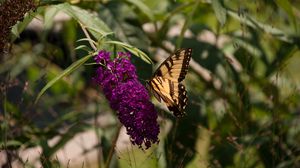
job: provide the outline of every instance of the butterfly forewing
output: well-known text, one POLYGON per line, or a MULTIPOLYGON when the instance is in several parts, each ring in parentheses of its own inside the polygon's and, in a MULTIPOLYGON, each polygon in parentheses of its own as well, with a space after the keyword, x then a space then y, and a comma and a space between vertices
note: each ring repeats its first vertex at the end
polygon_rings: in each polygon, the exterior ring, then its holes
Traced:
POLYGON ((178 50, 173 54, 166 59, 160 66, 154 74, 154 78, 156 76, 160 76, 164 78, 166 78, 172 81, 175 81, 180 82, 184 79, 189 67, 189 62, 191 58, 192 50, 193 49, 189 48, 187 49, 182 49, 178 50))

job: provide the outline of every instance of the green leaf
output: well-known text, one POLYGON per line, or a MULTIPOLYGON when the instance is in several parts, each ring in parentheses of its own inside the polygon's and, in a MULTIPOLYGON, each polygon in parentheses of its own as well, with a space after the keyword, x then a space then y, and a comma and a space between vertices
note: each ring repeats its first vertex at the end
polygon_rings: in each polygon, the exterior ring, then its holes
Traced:
POLYGON ((40 6, 49 5, 60 4, 66 1, 62 0, 41 0, 40 2, 40 6))
POLYGON ((45 29, 50 29, 52 27, 54 19, 53 21, 53 19, 55 16, 59 11, 59 9, 51 6, 52 7, 46 8, 44 16, 44 25, 45 29))
POLYGON ((126 1, 134 5, 138 8, 139 8, 141 12, 143 12, 152 22, 154 19, 154 15, 152 11, 151 11, 149 7, 140 0, 128 0, 126 1))
POLYGON ((221 25, 221 26, 225 26, 224 25, 226 22, 226 10, 222 5, 220 1, 221 0, 212 0, 212 6, 217 18, 221 25))
POLYGON ((12 39, 13 41, 18 38, 19 38, 20 33, 24 30, 27 26, 37 14, 38 13, 32 12, 28 12, 30 13, 26 14, 22 22, 18 22, 17 24, 12 27, 12 31, 13 35, 12 39))
POLYGON ((67 3, 63 3, 65 4, 56 5, 55 7, 60 10, 67 14, 76 20, 80 23, 91 32, 91 33, 96 39, 100 39, 104 36, 106 36, 113 33, 107 25, 98 17, 90 13, 86 10, 84 10, 76 6, 73 6, 67 3))
MULTIPOLYGON (((89 63, 83 64, 87 66, 94 65, 99 65, 99 63, 94 63, 96 62, 92 63, 89 63)), ((100 63, 100 65, 101 65, 101 64, 100 63)))
POLYGON ((191 24, 195 13, 196 12, 198 7, 199 7, 200 1, 201 0, 197 0, 193 6, 193 8, 189 13, 185 20, 184 24, 181 30, 180 35, 177 39, 176 42, 176 48, 180 48, 184 37, 184 34, 188 28, 191 24))
POLYGON ((234 18, 238 20, 242 23, 254 28, 258 28, 265 32, 270 34, 279 39, 286 42, 293 43, 295 40, 290 36, 285 33, 281 30, 269 25, 265 24, 264 24, 249 16, 245 14, 241 17, 236 12, 229 10, 227 10, 227 13, 234 18))
POLYGON ((67 68, 59 75, 57 76, 49 82, 48 82, 46 86, 44 86, 42 90, 39 93, 35 101, 35 105, 39 99, 43 94, 44 92, 58 81, 64 77, 68 75, 77 69, 89 59, 95 54, 91 54, 89 55, 88 55, 75 62, 72 64, 67 68))
POLYGON ((283 9, 288 15, 291 20, 292 20, 294 27, 295 31, 298 32, 296 19, 294 14, 293 11, 292 7, 289 1, 287 0, 277 0, 275 1, 277 5, 283 9))
POLYGON ((282 44, 279 50, 276 54, 277 55, 270 65, 267 68, 266 76, 268 76, 279 70, 285 65, 287 60, 292 57, 293 57, 296 52, 299 51, 297 47, 295 45, 291 44, 282 44))
POLYGON ((78 46, 74 49, 77 50, 83 50, 89 52, 91 52, 91 50, 88 46, 84 45, 79 45, 81 46, 78 46))
POLYGON ((178 6, 171 11, 165 14, 162 24, 161 28, 159 29, 159 33, 158 33, 160 36, 160 38, 164 39, 167 34, 166 32, 167 32, 170 27, 169 27, 170 25, 169 24, 172 18, 176 15, 181 13, 189 7, 194 5, 194 2, 188 2, 190 3, 185 3, 178 6))
POLYGON ((122 42, 116 41, 106 41, 105 43, 111 44, 115 44, 120 46, 129 51, 133 54, 137 56, 138 57, 139 57, 147 63, 149 64, 153 64, 152 60, 143 52, 137 48, 128 44, 122 42))
POLYGON ((0 142, 0 146, 2 147, 6 146, 5 147, 9 148, 10 147, 14 147, 23 145, 23 143, 17 140, 10 140, 6 142, 0 142))

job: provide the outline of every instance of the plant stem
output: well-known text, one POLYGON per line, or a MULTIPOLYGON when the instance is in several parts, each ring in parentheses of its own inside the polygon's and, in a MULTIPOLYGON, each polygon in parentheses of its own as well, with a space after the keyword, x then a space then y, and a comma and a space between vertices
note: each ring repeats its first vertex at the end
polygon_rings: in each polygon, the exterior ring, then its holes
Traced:
POLYGON ((193 16, 195 13, 197 8, 198 8, 200 1, 201 0, 197 0, 195 3, 195 5, 191 12, 189 14, 185 21, 179 36, 176 42, 176 48, 180 48, 184 37, 184 33, 185 33, 188 27, 192 20, 193 16))
POLYGON ((97 49, 97 48, 92 41, 93 41, 90 36, 88 32, 84 26, 84 25, 80 23, 80 25, 84 33, 88 39, 91 39, 89 40, 88 40, 90 45, 94 50, 95 52, 97 49))
POLYGON ((105 166, 107 168, 109 168, 110 162, 111 162, 114 151, 118 137, 119 137, 119 134, 122 126, 120 125, 118 125, 117 131, 113 140, 112 145, 110 149, 109 153, 105 166))

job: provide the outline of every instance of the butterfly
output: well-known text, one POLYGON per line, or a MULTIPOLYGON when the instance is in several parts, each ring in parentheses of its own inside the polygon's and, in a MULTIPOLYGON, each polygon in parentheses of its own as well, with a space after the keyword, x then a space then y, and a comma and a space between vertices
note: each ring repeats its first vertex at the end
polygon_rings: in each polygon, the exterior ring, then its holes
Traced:
POLYGON ((154 96, 159 102, 164 101, 169 110, 173 112, 176 117, 182 117, 186 114, 184 111, 187 105, 188 98, 187 97, 187 93, 185 89, 185 86, 180 82, 184 80, 187 73, 192 53, 191 47, 186 49, 180 49, 175 52, 168 57, 158 68, 155 72, 150 80, 146 82, 147 88, 154 96))

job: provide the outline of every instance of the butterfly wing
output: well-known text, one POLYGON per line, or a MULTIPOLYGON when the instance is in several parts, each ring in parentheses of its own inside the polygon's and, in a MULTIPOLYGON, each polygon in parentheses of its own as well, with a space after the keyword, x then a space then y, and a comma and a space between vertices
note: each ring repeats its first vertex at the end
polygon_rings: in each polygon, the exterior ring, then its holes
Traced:
POLYGON ((185 88, 182 84, 178 82, 172 81, 168 79, 160 77, 154 77, 150 82, 151 89, 153 94, 158 100, 159 102, 162 100, 164 101, 170 111, 172 111, 175 116, 177 117, 181 117, 185 115, 184 111, 186 107, 188 98, 187 97, 185 88))
POLYGON ((162 63, 154 74, 154 77, 159 77, 159 76, 170 80, 176 82, 181 82, 185 77, 187 73, 189 65, 189 62, 191 58, 192 50, 191 48, 186 48, 188 49, 180 49, 170 56, 162 63))
POLYGON ((190 59, 191 59, 192 49, 188 48, 189 49, 180 49, 170 56, 162 63, 154 74, 152 78, 149 82, 150 90, 159 102, 163 100, 167 106, 169 110, 173 112, 176 117, 180 117, 184 116, 185 112, 184 111, 186 107, 188 98, 186 92, 184 85, 180 83, 185 77, 187 73, 190 59))

